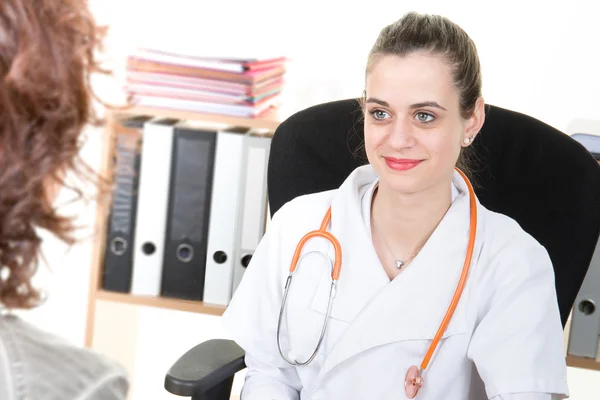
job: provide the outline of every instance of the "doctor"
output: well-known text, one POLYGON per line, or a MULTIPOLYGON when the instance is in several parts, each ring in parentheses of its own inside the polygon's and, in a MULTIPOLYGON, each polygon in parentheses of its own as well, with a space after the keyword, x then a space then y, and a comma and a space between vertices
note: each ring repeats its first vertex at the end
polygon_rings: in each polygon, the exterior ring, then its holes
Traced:
POLYGON ((247 373, 241 400, 391 400, 411 398, 434 400, 492 399, 497 400, 537 400, 564 399, 568 393, 562 329, 555 292, 553 269, 547 251, 508 217, 487 210, 474 197, 467 174, 466 153, 484 122, 484 102, 481 96, 481 72, 475 45, 461 28, 443 17, 410 13, 382 30, 368 58, 363 102, 365 146, 369 164, 357 168, 337 190, 301 196, 286 204, 276 213, 223 319, 227 331, 246 352, 247 373), (321 229, 320 234, 307 240, 294 257, 300 241, 309 232, 321 229), (340 245, 338 251, 327 236, 340 245), (296 267, 290 282, 290 267, 296 267))

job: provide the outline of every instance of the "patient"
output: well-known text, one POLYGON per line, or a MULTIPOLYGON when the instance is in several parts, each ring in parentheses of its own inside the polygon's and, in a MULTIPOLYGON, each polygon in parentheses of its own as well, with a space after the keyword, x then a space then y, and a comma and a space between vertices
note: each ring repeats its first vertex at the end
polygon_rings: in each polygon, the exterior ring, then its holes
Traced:
POLYGON ((53 207, 54 194, 65 184, 62 178, 71 173, 83 176, 87 171, 79 159, 80 135, 84 126, 93 120, 90 75, 99 69, 94 53, 101 43, 102 31, 96 26, 85 0, 1 0, 0 5, 0 140, 0 400, 68 400, 72 399, 99 400, 125 399, 128 385, 123 369, 109 360, 88 350, 73 347, 10 314, 13 310, 34 308, 42 303, 42 296, 30 283, 39 263, 41 241, 39 229, 46 230, 68 243, 74 242, 74 226, 72 221, 59 215, 53 207))

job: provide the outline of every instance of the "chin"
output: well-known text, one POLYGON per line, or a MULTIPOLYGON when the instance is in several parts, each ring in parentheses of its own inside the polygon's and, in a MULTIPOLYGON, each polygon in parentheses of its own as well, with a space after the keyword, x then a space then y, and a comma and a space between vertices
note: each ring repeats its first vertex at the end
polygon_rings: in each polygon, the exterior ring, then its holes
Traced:
POLYGON ((412 168, 405 170, 399 170, 391 168, 384 161, 378 165, 380 180, 383 184, 395 192, 406 194, 411 194, 421 192, 427 190, 436 179, 435 174, 428 166, 428 162, 424 161, 412 168))
POLYGON ((421 174, 409 173, 404 172, 400 173, 392 170, 387 170, 384 174, 380 175, 380 182, 395 192, 406 194, 410 194, 419 192, 425 189, 426 185, 426 179, 421 174))
POLYGON ((418 182, 413 183, 409 182, 399 182, 390 182, 388 185, 393 192, 401 194, 415 194, 424 191, 426 187, 418 182))

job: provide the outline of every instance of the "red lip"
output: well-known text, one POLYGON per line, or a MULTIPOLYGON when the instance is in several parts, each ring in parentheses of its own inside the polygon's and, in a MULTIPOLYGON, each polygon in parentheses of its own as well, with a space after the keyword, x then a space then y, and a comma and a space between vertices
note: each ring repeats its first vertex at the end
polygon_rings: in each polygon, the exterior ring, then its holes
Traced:
POLYGON ((385 160, 388 167, 394 170, 401 171, 406 171, 411 169, 419 165, 423 160, 405 159, 399 159, 388 157, 384 157, 385 160))

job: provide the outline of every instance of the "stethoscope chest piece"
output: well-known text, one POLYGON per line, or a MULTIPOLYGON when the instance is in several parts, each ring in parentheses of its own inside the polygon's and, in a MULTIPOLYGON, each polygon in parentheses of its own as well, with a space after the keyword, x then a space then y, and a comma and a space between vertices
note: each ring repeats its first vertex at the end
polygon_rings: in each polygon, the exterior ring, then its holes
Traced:
POLYGON ((415 398, 418 392, 423 384, 423 379, 421 375, 421 371, 415 366, 411 366, 408 370, 406 375, 405 382, 405 392, 408 398, 412 399, 415 398))

